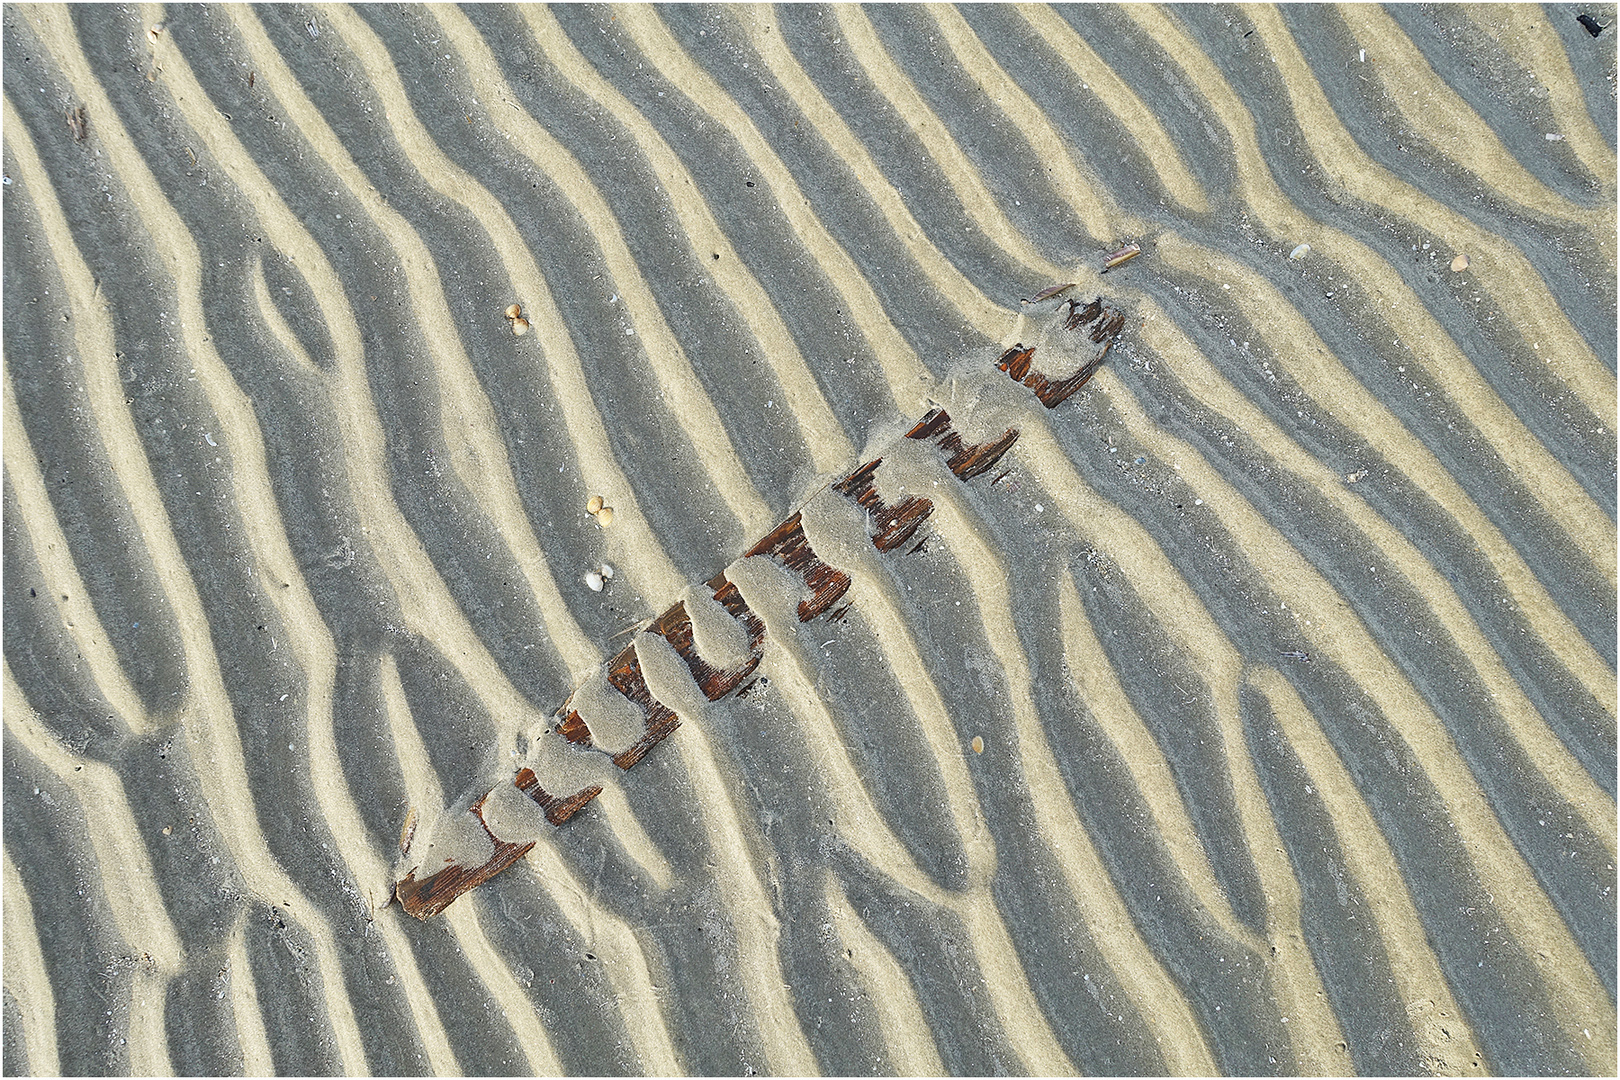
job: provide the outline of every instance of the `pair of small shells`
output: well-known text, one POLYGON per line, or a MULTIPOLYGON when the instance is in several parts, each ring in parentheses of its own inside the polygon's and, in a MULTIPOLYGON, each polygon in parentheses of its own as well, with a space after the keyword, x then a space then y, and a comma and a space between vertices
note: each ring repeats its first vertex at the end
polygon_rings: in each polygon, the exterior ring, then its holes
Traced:
POLYGON ((605 582, 612 579, 614 575, 614 568, 609 563, 603 563, 599 570, 588 571, 583 578, 585 584, 593 591, 601 591, 605 582))
POLYGON ((521 336, 527 332, 530 325, 527 319, 523 317, 521 305, 515 303, 505 308, 505 316, 509 321, 514 335, 521 336))
POLYGON ((605 528, 611 525, 614 513, 613 508, 605 504, 603 497, 599 495, 593 495, 587 502, 587 512, 593 516, 601 527, 605 528))

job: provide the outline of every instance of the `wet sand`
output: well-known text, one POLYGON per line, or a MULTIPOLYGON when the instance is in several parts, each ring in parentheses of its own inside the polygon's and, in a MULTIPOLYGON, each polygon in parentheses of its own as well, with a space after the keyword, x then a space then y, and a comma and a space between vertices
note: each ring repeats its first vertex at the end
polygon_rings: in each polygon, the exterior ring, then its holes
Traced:
MULTIPOLYGON (((1615 30, 1591 37, 1568 8, 570 8, 36 7, 4 8, 4 1070, 9 1074, 1612 1073, 1616 1054, 1615 30), (725 572, 768 628, 755 683, 711 703, 670 656, 646 666, 681 725, 629 769, 558 739, 554 714, 655 616, 684 598, 716 663, 736 645, 702 584, 725 572), (482 857, 455 817, 495 787, 494 814, 538 839, 526 857, 424 922, 390 902, 395 881, 433 848, 482 857), (1128 319, 1098 376, 1050 411, 995 369, 1014 343, 1062 356, 1065 298, 1103 297, 1128 319), (826 487, 879 455, 884 499, 925 492, 934 505, 920 549, 874 552, 826 487), (839 616, 799 622, 795 581, 743 553, 804 506, 810 542, 850 580, 839 616), (901 436, 940 406, 970 442, 1020 432, 996 470, 966 483, 901 436), (510 796, 524 762, 547 783, 604 789, 560 828, 510 796), (1101 274, 1108 253, 1135 242, 1142 254, 1101 274)), ((601 733, 635 731, 599 694, 601 733)))

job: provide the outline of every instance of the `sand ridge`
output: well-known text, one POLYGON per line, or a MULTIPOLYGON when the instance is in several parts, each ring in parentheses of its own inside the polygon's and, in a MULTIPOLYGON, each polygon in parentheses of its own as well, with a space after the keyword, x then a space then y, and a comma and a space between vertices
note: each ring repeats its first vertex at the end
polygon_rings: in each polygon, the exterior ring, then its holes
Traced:
POLYGON ((1614 1060, 1614 152, 1582 89, 1613 69, 1613 34, 1559 33, 1560 13, 1099 9, 1091 19, 1014 9, 189 8, 7 8, 5 374, 6 1069, 34 1073, 1096 1073, 1603 1072, 1614 1060), (628 770, 601 754, 637 737, 638 712, 590 751, 550 733, 578 680, 633 642, 644 681, 680 724, 628 770), (467 805, 501 782, 484 822, 534 848, 426 923, 390 903, 393 881, 464 827, 468 859, 495 847, 467 805), (745 637, 703 583, 727 573, 768 630, 758 668, 737 692, 709 701, 652 621, 684 597, 703 659, 738 662, 745 637), (1035 345, 1038 370, 1062 374, 1090 345, 1064 315, 1100 295, 1127 316, 1097 379, 1051 411, 995 368, 1004 350, 1035 345), (804 538, 849 584, 838 611, 801 623, 807 589, 746 546, 801 507, 804 538), (920 545, 874 550, 875 522, 829 486, 879 455, 878 498, 931 500, 920 545), (1544 91, 1562 139, 1527 157, 1511 105, 1457 74, 1473 52, 1544 91), (934 406, 972 443, 1020 431, 993 471, 961 485, 929 444, 890 446, 934 406), (510 783, 525 763, 549 793, 605 789, 558 829, 510 783), (1412 160, 1383 153, 1386 114, 1414 131, 1412 160), (1351 43, 1345 70, 1370 74, 1351 94, 1320 58, 1351 43), (1130 240, 1142 254, 1102 274, 1106 253, 1130 240))

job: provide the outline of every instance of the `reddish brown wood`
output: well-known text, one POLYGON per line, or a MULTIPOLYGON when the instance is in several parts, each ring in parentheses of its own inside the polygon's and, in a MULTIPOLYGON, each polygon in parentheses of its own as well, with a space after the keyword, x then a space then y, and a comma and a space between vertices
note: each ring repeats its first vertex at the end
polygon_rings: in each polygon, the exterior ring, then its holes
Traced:
POLYGON ((1009 429, 998 439, 970 446, 964 445, 959 435, 953 431, 941 439, 941 448, 951 453, 948 464, 952 472, 964 481, 971 480, 993 468, 1018 439, 1020 433, 1015 429, 1009 429))
MULTIPOLYGON (((735 691, 740 698, 764 681, 749 678, 762 659, 766 628, 724 573, 706 582, 715 599, 747 631, 749 658, 736 668, 721 670, 706 662, 695 649, 691 619, 683 603, 676 602, 649 626, 649 632, 663 636, 683 659, 706 698, 714 702, 735 691)), ((1034 347, 1014 346, 1002 355, 997 365, 1051 409, 1083 386, 1100 366, 1124 325, 1125 315, 1095 299, 1085 306, 1071 299, 1064 328, 1075 332, 1090 326, 1089 338, 1102 349, 1068 378, 1054 380, 1033 367, 1034 347)), ((805 581, 813 595, 797 605, 800 622, 807 622, 833 609, 851 586, 848 575, 818 559, 803 530, 801 514, 795 513, 744 554, 769 556, 805 581)), ((532 848, 533 844, 509 844, 495 838, 482 818, 482 799, 472 808, 494 845, 494 855, 480 867, 449 866, 417 882, 414 868, 396 885, 395 894, 406 911, 423 920, 443 910, 456 897, 508 867, 532 848)), ((911 541, 934 510, 931 500, 913 494, 891 507, 877 493, 874 478, 883 458, 862 465, 834 487, 870 512, 878 530, 870 539, 880 551, 889 551, 911 541)), ((608 663, 608 682, 644 714, 644 734, 634 745, 612 758, 620 768, 629 769, 680 725, 678 716, 649 692, 633 642, 608 663)), ((906 439, 935 442, 952 473, 965 482, 993 469, 1020 436, 1016 428, 980 444, 966 445, 944 409, 935 408, 907 432, 906 439)), ((602 792, 594 785, 564 799, 544 791, 532 769, 518 771, 513 783, 543 808, 549 821, 559 826, 602 792)), ((592 735, 578 712, 570 709, 556 730, 571 742, 591 748, 592 735)), ((842 619, 850 606, 846 603, 831 614, 842 619)), ((925 532, 910 550, 919 551, 928 538, 925 532)))
POLYGON ((622 769, 628 769, 638 762, 649 750, 679 726, 680 720, 675 713, 652 696, 643 676, 633 642, 619 653, 608 666, 607 677, 610 684, 641 710, 644 716, 644 736, 631 747, 613 756, 613 761, 622 769))
POLYGON ((1100 366, 1112 345, 1112 337, 1108 337, 1097 355, 1068 377, 1055 381, 1042 372, 1033 368, 1030 363, 1034 348, 1024 349, 1016 346, 1007 350, 998 363, 998 367, 1033 391, 1038 399, 1048 408, 1054 408, 1083 386, 1100 366))
POLYGON ((820 561, 803 532, 800 513, 796 512, 748 551, 745 556, 767 555, 803 579, 812 591, 812 597, 797 604, 800 622, 807 622, 822 614, 842 597, 849 587, 850 579, 845 573, 820 561))
POLYGON ((966 445, 952 426, 948 413, 943 409, 936 408, 924 417, 905 437, 917 440, 936 440, 940 449, 948 455, 947 465, 958 478, 964 481, 970 480, 991 469, 1017 440, 1019 431, 1011 428, 996 440, 971 446, 966 445))
POLYGON ((1123 327, 1125 320, 1124 314, 1110 309, 1105 309, 1108 315, 1092 332, 1090 336, 1093 342, 1106 342, 1106 346, 1110 346, 1123 327))
POLYGON ((593 745, 591 733, 583 720, 576 711, 570 710, 561 723, 557 726, 556 731, 569 741, 588 748, 593 745))
POLYGON ((1051 408, 1060 403, 1082 387, 1095 373, 1105 358, 1111 341, 1100 354, 1069 377, 1056 383, 1049 383, 1037 396, 1051 408))
POLYGON ((853 499, 860 505, 871 512, 871 520, 877 522, 878 530, 871 538, 875 547, 886 552, 908 541, 932 512, 933 504, 929 499, 912 495, 892 507, 888 506, 877 493, 873 480, 877 467, 883 462, 880 458, 864 465, 834 486, 835 490, 853 499))
POLYGON ((734 618, 741 622, 749 635, 748 650, 756 655, 761 652, 766 634, 765 624, 749 607, 742 597, 740 590, 721 573, 709 580, 706 584, 716 600, 734 618))
POLYGON ((854 499, 861 505, 869 509, 883 505, 873 485, 873 478, 883 459, 879 458, 862 465, 843 480, 832 486, 834 490, 854 499))
POLYGON ((649 631, 665 638, 687 665, 695 681, 708 700, 715 701, 727 695, 756 669, 763 656, 764 627, 760 621, 757 641, 750 633, 750 644, 754 647, 749 656, 741 665, 727 669, 716 668, 701 657, 695 649, 692 624, 682 601, 678 602, 653 623, 649 631))
POLYGON ((905 438, 916 440, 928 440, 934 438, 943 431, 949 428, 951 423, 949 415, 944 409, 935 408, 928 413, 906 434, 905 438))
POLYGON ((1082 309, 1078 302, 1074 300, 1067 301, 1070 311, 1065 323, 1066 329, 1074 330, 1088 324, 1099 317, 1103 309, 1100 298, 1094 300, 1082 309))
POLYGON ((539 785, 537 775, 530 769, 524 766, 515 776, 514 785, 527 794, 545 811, 547 819, 554 825, 561 825, 581 809, 604 790, 598 785, 592 785, 567 798, 551 795, 539 785))
POLYGON ((1006 350, 997 362, 998 369, 1008 373, 1009 377, 1029 388, 1047 408, 1054 408, 1078 390, 1093 376, 1104 360, 1125 323, 1125 315, 1112 307, 1104 305, 1099 298, 1083 306, 1076 300, 1068 300, 1068 314, 1063 325, 1069 330, 1081 330, 1090 325, 1088 336, 1092 343, 1102 345, 1097 354, 1066 378, 1055 378, 1033 368, 1034 348, 1018 344, 1006 350))
MULTIPOLYGON (((998 361, 998 368, 1008 373, 1011 378, 1028 386, 1033 386, 1036 382, 1029 377, 1035 347, 1025 348, 1014 347, 1006 351, 998 361)), ((1036 379, 1041 378, 1037 372, 1036 379)))
POLYGON ((395 887, 395 897, 407 913, 423 921, 440 912, 459 896, 506 869, 531 850, 535 842, 515 844, 500 841, 490 831, 482 816, 483 797, 469 809, 478 819, 486 834, 494 845, 494 852, 489 860, 477 867, 470 868, 455 864, 438 871, 419 881, 415 878, 415 867, 395 887))

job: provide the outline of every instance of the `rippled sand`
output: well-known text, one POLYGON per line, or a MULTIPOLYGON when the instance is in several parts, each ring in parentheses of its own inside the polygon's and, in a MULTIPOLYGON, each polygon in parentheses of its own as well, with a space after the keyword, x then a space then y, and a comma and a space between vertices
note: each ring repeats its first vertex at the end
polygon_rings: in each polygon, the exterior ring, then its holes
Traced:
POLYGON ((4 1066, 6 1074, 1600 1073, 1616 1063, 1616 27, 1593 38, 1567 7, 237 8, 4 7, 4 1066), (551 735, 554 712, 675 600, 697 609, 699 652, 733 648, 702 583, 726 571, 768 628, 756 684, 714 703, 667 663, 656 690, 682 722, 629 770, 551 735), (975 440, 1020 430, 995 472, 965 483, 920 452, 882 482, 934 501, 923 547, 875 554, 832 512, 807 531, 849 582, 846 612, 800 624, 791 580, 741 557, 760 538, 938 407, 975 440), (480 854, 454 823, 492 787, 515 829, 512 775, 520 764, 603 793, 511 867, 422 922, 389 901, 425 848, 480 854), (1067 281, 1129 315, 1097 378, 1049 412, 994 369, 1015 342, 1061 353, 1060 301, 1022 302, 1067 281), (1107 255, 1133 242, 1143 253, 1101 275, 1107 255))

